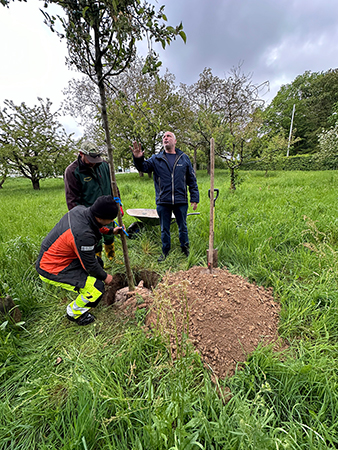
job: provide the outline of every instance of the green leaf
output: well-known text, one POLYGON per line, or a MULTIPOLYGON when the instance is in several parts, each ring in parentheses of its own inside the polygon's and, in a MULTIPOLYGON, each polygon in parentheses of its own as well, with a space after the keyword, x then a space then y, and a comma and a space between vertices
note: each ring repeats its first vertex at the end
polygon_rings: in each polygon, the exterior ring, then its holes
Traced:
POLYGON ((184 31, 183 30, 179 32, 179 34, 183 40, 185 44, 186 42, 186 35, 184 31))
POLYGON ((0 326, 0 330, 4 330, 8 324, 8 321, 3 322, 0 326))
POLYGON ((85 17, 86 11, 87 11, 89 7, 88 6, 86 7, 82 10, 82 16, 85 17))

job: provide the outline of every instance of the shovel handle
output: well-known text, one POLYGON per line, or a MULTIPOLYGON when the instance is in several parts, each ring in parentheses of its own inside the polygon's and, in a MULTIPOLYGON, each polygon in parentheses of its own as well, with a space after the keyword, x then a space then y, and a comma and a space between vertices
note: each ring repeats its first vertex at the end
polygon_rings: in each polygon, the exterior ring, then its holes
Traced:
MULTIPOLYGON (((214 205, 215 208, 215 203, 219 195, 219 189, 214 189, 214 192, 216 192, 216 197, 213 197, 214 205)), ((208 192, 208 196, 210 199, 210 195, 211 193, 209 188, 208 192)))

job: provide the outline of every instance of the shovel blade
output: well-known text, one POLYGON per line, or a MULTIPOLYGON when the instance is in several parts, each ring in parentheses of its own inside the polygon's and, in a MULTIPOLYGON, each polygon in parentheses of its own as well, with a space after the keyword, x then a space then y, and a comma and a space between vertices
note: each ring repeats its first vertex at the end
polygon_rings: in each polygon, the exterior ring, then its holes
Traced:
MULTIPOLYGON (((213 249, 212 260, 212 266, 213 268, 217 268, 218 266, 218 251, 217 249, 213 249)), ((207 257, 208 267, 211 260, 211 259, 209 255, 209 249, 207 249, 207 257)))

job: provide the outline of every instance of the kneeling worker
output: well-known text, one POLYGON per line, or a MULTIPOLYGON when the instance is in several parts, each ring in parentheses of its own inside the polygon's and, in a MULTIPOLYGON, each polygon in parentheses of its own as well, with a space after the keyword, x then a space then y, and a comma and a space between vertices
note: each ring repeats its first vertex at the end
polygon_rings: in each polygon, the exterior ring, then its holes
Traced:
MULTIPOLYGON (((102 236, 99 229, 111 223, 117 216, 118 206, 112 197, 108 195, 99 197, 90 208, 82 205, 77 206, 64 215, 42 242, 40 253, 36 265, 37 272, 43 281, 79 293, 75 300, 67 306, 67 318, 79 325, 88 325, 96 319, 89 311, 99 303, 105 290, 105 285, 109 285, 112 281, 112 275, 107 273, 103 268, 102 260, 98 259, 95 254, 95 249, 102 236)), ((114 227, 114 234, 118 234, 122 227, 114 227)))

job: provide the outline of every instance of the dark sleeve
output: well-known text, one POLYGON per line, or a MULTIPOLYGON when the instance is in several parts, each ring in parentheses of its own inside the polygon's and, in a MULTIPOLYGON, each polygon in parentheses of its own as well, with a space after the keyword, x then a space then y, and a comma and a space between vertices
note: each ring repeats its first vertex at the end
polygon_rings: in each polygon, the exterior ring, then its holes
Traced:
POLYGON ((152 157, 147 160, 144 159, 144 156, 137 158, 133 156, 134 166, 135 164, 136 169, 140 172, 148 173, 154 171, 153 157, 152 157))
POLYGON ((100 264, 99 264, 95 254, 96 240, 93 235, 87 234, 82 235, 76 239, 76 245, 78 250, 81 263, 83 267, 89 275, 94 277, 97 279, 104 281, 107 276, 107 272, 104 271, 100 264))
POLYGON ((196 176, 192 165, 189 157, 187 156, 188 163, 187 166, 187 175, 186 180, 188 187, 189 185, 190 199, 190 203, 199 203, 199 190, 198 188, 196 176))
POLYGON ((110 171, 109 164, 105 161, 99 165, 99 166, 104 182, 104 194, 102 195, 112 195, 113 197, 113 192, 111 182, 110 171))
POLYGON ((81 189, 72 169, 71 166, 68 166, 65 171, 64 177, 65 189, 65 193, 68 210, 70 210, 76 206, 80 205, 81 195, 81 189))

